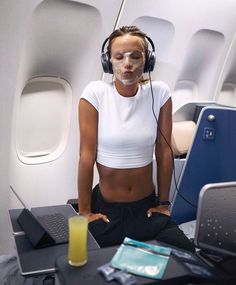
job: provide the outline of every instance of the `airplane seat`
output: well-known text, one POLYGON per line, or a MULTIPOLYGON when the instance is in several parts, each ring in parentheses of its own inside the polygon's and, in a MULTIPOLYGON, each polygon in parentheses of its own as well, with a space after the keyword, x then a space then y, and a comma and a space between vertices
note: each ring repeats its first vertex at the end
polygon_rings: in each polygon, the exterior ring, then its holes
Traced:
POLYGON ((178 187, 174 190, 171 208, 171 217, 179 224, 185 223, 196 219, 199 192, 205 184, 211 183, 235 181, 236 179, 236 157, 235 153, 236 137, 236 129, 235 125, 236 117, 236 108, 232 108, 221 106, 213 106, 209 105, 202 109, 199 116, 193 141, 188 153, 178 181, 178 187))
POLYGON ((188 151, 190 147, 195 133, 196 127, 196 123, 193 121, 182 121, 180 122, 173 122, 172 135, 171 142, 172 150, 175 158, 176 157, 182 157, 187 154, 188 151))
POLYGON ((198 121, 198 119, 202 109, 207 106, 212 106, 216 104, 211 101, 209 102, 194 102, 188 103, 184 105, 178 110, 173 115, 173 123, 171 143, 173 154, 176 159, 181 158, 186 158, 187 153, 192 143, 196 129, 198 121))

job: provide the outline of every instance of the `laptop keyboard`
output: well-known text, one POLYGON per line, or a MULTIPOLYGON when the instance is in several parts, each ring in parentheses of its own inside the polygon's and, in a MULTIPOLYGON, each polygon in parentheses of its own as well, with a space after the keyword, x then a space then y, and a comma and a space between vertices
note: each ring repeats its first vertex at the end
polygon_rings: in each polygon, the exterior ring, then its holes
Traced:
POLYGON ((56 244, 65 243, 69 242, 68 241, 68 234, 69 236, 68 229, 68 221, 63 215, 59 213, 54 213, 56 214, 50 214, 38 216, 37 217, 38 220, 45 229, 51 236, 55 241, 56 244))

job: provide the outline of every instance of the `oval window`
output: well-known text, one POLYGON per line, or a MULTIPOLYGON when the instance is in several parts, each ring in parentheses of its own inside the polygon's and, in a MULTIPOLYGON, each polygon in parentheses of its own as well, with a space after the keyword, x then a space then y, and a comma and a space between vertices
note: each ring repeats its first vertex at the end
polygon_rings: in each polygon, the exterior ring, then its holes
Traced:
POLYGON ((29 164, 44 163, 56 159, 61 155, 65 148, 69 132, 71 111, 72 107, 72 89, 66 80, 55 77, 38 77, 28 81, 21 94, 18 112, 17 127, 17 153, 20 160, 25 163, 29 164))

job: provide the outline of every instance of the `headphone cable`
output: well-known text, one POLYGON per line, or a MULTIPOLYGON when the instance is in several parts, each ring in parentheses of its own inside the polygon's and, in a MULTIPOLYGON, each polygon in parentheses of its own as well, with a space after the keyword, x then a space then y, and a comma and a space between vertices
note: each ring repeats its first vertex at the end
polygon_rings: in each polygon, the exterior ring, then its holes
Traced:
POLYGON ((158 130, 166 143, 168 146, 171 152, 172 161, 173 167, 173 173, 175 188, 171 202, 171 204, 172 204, 175 194, 175 192, 185 201, 190 205, 195 208, 197 208, 197 206, 196 205, 192 203, 180 193, 180 191, 178 188, 177 182, 176 179, 176 175, 174 159, 174 154, 171 146, 165 137, 159 126, 158 120, 155 113, 154 106, 154 94, 152 85, 152 81, 150 71, 148 72, 149 76, 149 79, 151 92, 152 98, 152 111, 156 122, 158 127, 158 130))

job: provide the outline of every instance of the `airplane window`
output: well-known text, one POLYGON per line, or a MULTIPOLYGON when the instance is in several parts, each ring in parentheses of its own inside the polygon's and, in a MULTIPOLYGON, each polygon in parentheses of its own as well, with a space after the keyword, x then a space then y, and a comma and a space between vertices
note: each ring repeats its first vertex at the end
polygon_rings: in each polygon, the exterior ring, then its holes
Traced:
POLYGON ((55 77, 38 77, 29 81, 24 88, 20 98, 20 100, 17 117, 17 127, 16 144, 18 157, 23 162, 29 164, 34 164, 47 162, 56 159, 61 155, 65 148, 69 131, 72 102, 72 91, 70 86, 66 80, 55 77))

